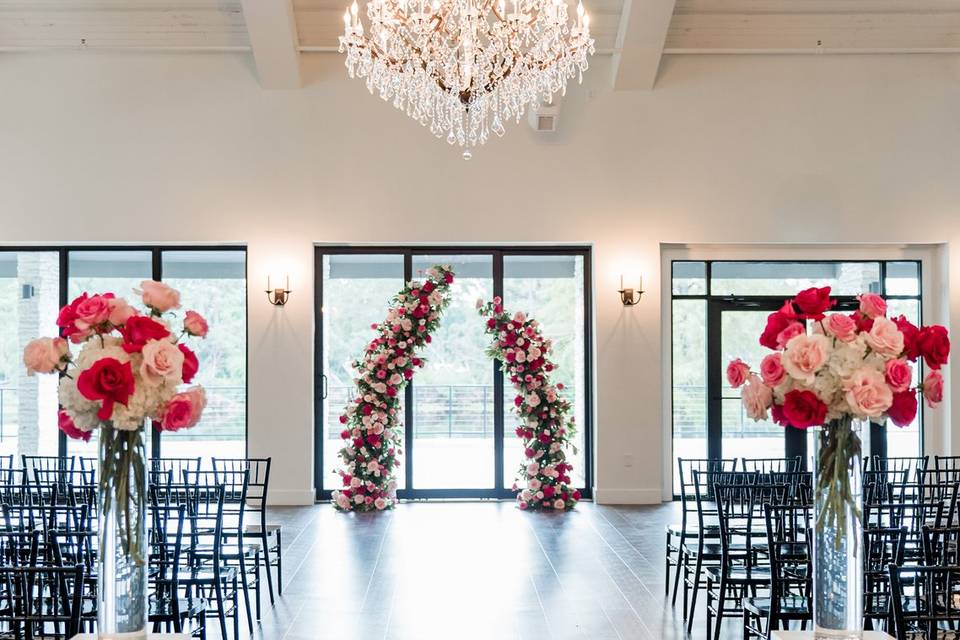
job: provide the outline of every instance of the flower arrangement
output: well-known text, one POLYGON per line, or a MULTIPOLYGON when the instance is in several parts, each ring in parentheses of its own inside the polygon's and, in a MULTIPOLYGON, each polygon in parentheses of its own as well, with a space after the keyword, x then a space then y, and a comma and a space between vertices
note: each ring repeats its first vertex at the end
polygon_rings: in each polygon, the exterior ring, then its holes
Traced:
POLYGON ((826 525, 844 530, 847 509, 858 515, 850 489, 853 460, 860 456, 861 441, 851 426, 853 420, 889 421, 901 427, 911 424, 918 412, 918 392, 932 408, 942 402, 944 383, 941 367, 947 363, 950 347, 947 330, 941 326, 916 327, 903 316, 887 318, 887 303, 881 296, 867 292, 859 296, 859 308, 851 314, 826 313, 835 306, 830 287, 805 289, 769 316, 759 343, 773 351, 762 360, 757 373, 739 358, 729 363, 725 373, 730 386, 742 389, 742 400, 747 416, 756 421, 771 419, 782 426, 803 429, 822 426, 815 492, 824 505, 816 520, 819 531, 826 525), (922 358, 930 371, 919 386, 913 387, 913 367, 922 358))
POLYGON ((449 305, 449 290, 455 276, 449 265, 436 265, 426 271, 426 280, 408 282, 393 299, 385 321, 370 326, 378 335, 367 346, 362 358, 353 363, 357 396, 346 408, 339 421, 345 426, 340 436, 346 443, 339 452, 343 467, 335 473, 340 474, 343 489, 333 492, 333 504, 340 511, 372 511, 392 508, 396 501, 396 469, 403 439, 400 405, 401 392, 413 377, 416 369, 424 366, 425 360, 417 355, 418 351, 431 342, 431 334, 437 329, 443 310, 449 305))
POLYGON ((190 384, 197 373, 199 365, 197 355, 181 341, 186 337, 205 338, 209 329, 206 320, 194 311, 187 311, 179 328, 173 329, 173 312, 180 307, 180 293, 159 281, 143 281, 138 291, 148 312, 144 313, 112 293, 82 294, 60 310, 57 322, 61 336, 34 339, 25 346, 23 358, 28 373, 61 374, 58 392, 61 408, 58 415, 58 427, 69 437, 89 442, 93 429, 101 429, 100 487, 102 496, 109 501, 112 492, 105 487, 119 488, 117 517, 125 520, 120 532, 125 552, 136 555, 140 546, 131 501, 144 499, 134 494, 143 482, 131 483, 126 475, 131 467, 140 482, 144 477, 143 459, 136 455, 136 447, 142 447, 142 430, 146 419, 150 419, 157 430, 175 431, 196 426, 206 405, 205 391, 198 384, 180 391, 181 384, 190 384), (75 357, 71 351, 70 344, 81 345, 75 357))
POLYGON ((487 352, 490 357, 501 361, 503 370, 517 391, 514 401, 516 415, 522 422, 514 432, 523 441, 525 458, 518 471, 518 481, 513 484, 520 509, 546 509, 563 510, 572 509, 581 498, 580 491, 570 487, 572 466, 567 460, 566 449, 576 450, 570 442, 576 431, 573 417, 567 417, 572 407, 561 395, 565 385, 551 383, 551 373, 557 368, 549 358, 553 343, 543 336, 538 322, 520 311, 512 316, 505 311, 500 296, 489 302, 478 300, 477 307, 481 316, 487 317, 486 333, 494 338, 487 352))

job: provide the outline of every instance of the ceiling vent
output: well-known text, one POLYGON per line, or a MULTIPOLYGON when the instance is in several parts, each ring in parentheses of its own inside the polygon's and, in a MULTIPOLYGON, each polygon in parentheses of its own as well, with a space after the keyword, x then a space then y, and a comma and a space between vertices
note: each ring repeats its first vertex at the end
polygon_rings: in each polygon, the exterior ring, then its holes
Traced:
POLYGON ((534 108, 529 109, 528 114, 528 120, 531 127, 538 132, 547 132, 551 133, 557 131, 560 109, 560 103, 559 98, 553 98, 548 102, 542 102, 534 108))

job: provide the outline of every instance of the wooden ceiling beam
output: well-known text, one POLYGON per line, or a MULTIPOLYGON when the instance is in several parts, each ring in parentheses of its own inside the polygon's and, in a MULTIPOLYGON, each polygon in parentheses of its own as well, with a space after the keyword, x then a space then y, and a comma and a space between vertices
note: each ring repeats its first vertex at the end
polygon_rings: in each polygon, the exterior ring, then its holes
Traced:
POLYGON ((623 6, 612 65, 613 83, 614 90, 651 90, 655 85, 667 35, 673 15, 676 0, 625 0, 623 6))
POLYGON ((243 12, 260 82, 263 87, 269 89, 290 89, 299 88, 302 84, 296 23, 291 0, 242 0, 243 12))

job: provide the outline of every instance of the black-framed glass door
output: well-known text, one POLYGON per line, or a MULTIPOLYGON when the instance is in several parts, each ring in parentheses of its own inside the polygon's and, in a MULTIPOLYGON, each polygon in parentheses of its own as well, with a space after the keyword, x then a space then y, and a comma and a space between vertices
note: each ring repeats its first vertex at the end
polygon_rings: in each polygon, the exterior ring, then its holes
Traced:
POLYGON ((451 291, 451 303, 429 348, 422 352, 427 364, 408 385, 403 398, 404 450, 397 476, 399 498, 509 498, 514 475, 523 455, 515 443, 511 388, 505 388, 498 364, 487 357, 488 337, 474 306, 478 298, 503 297, 506 308, 535 315, 554 340, 558 370, 574 405, 579 431, 573 477, 586 496, 590 496, 590 390, 589 344, 590 256, 588 248, 439 247, 403 248, 317 247, 315 259, 316 295, 315 412, 315 485, 318 499, 326 499, 337 486, 338 451, 342 447, 340 413, 353 394, 353 364, 372 335, 370 325, 380 322, 391 297, 407 282, 437 262, 451 264, 457 276, 451 291))

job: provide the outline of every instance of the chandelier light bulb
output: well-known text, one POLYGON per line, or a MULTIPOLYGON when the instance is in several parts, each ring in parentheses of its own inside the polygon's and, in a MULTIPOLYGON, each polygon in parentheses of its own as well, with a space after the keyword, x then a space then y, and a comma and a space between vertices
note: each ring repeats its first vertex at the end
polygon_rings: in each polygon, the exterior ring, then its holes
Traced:
POLYGON ((356 0, 344 16, 344 32, 340 39, 340 51, 346 53, 345 65, 351 77, 364 78, 368 89, 429 128, 434 135, 466 149, 485 143, 491 135, 502 136, 508 119, 519 123, 525 111, 551 96, 564 93, 568 79, 581 78, 595 49, 583 3, 578 1, 577 16, 571 25, 566 0, 512 0, 512 13, 507 13, 505 0, 373 0, 367 11, 369 33, 365 33, 356 0))

